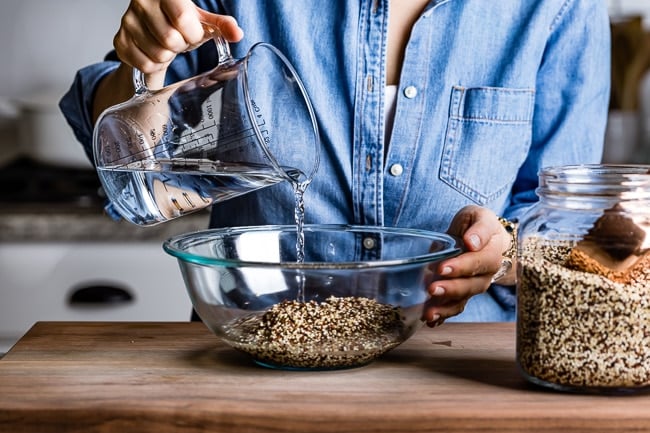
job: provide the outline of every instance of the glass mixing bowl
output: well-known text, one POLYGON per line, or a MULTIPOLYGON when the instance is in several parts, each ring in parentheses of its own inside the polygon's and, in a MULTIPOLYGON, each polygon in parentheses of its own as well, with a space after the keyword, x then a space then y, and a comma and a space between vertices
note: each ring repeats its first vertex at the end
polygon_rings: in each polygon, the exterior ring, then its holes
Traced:
POLYGON ((366 364, 405 341, 421 326, 423 309, 428 296, 425 286, 436 278, 432 265, 460 253, 456 239, 446 234, 413 229, 339 225, 305 225, 304 230, 304 262, 297 261, 297 227, 288 225, 215 229, 179 235, 164 242, 164 250, 178 260, 191 301, 202 321, 219 337, 231 346, 248 354, 260 365, 275 368, 317 370, 355 367, 366 364))

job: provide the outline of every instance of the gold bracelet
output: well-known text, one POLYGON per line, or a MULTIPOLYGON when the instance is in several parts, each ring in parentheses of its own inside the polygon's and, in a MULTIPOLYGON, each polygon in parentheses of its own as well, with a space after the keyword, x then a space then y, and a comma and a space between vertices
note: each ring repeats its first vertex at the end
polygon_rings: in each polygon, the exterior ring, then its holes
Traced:
POLYGON ((508 220, 502 217, 498 217, 499 221, 505 230, 511 237, 510 247, 503 253, 504 256, 513 260, 516 258, 517 244, 517 222, 515 221, 508 220))
POLYGON ((506 231, 511 237, 509 248, 503 252, 502 257, 501 265, 499 269, 492 278, 491 282, 495 283, 509 272, 513 266, 513 262, 516 258, 517 244, 517 222, 508 220, 499 216, 498 220, 506 231))

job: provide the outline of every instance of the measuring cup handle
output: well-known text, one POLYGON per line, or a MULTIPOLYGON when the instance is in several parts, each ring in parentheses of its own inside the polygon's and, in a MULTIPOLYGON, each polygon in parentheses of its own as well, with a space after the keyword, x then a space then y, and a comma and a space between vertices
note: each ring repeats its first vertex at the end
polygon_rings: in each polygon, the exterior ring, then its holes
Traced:
POLYGON ((139 69, 133 67, 133 83, 136 95, 146 94, 148 91, 145 80, 144 75, 139 69))
MULTIPOLYGON (((202 22, 205 32, 211 35, 216 46, 218 64, 220 65, 228 63, 233 60, 228 43, 217 28, 202 22)), ((136 95, 144 94, 148 92, 148 88, 143 74, 138 68, 133 68, 133 83, 136 95)))
POLYGON ((202 23, 205 32, 211 35, 216 46, 217 52, 217 59, 219 65, 229 62, 233 60, 228 43, 222 35, 219 29, 213 26, 206 23, 202 23))

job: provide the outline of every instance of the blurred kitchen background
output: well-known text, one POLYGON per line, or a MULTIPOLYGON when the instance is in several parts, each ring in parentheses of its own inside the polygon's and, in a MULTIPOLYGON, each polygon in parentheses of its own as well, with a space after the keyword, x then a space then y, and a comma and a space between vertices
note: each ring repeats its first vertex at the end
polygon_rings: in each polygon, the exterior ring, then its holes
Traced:
MULTIPOLYGON (((190 316, 190 307, 176 262, 162 251, 161 241, 173 234, 207 227, 207 215, 201 214, 151 228, 141 228, 111 221, 103 214, 98 182, 91 167, 58 111, 57 103, 78 69, 101 59, 109 49, 128 0, 3 0, 0 5, 0 172, 0 355, 37 320, 187 320, 190 316)), ((612 20, 614 50, 613 55, 612 99, 604 159, 608 162, 650 162, 650 44, 648 34, 650 27, 650 0, 592 0, 606 1, 612 20)))
POLYGON ((208 214, 202 213, 150 228, 143 228, 124 222, 114 222, 104 214, 98 178, 59 112, 58 101, 79 68, 102 59, 109 50, 128 0, 1 0, 0 5, 0 205, 0 356, 38 320, 69 320, 186 321, 190 319, 191 307, 176 260, 162 251, 162 242, 171 235, 206 228, 208 214))
MULTIPOLYGON (((85 65, 96 61, 111 48, 112 38, 117 28, 122 13, 128 4, 128 0, 113 0, 109 1, 95 0, 3 0, 0 5, 0 51, 3 60, 0 69, 0 164, 17 154, 20 144, 16 137, 18 126, 16 120, 20 113, 21 103, 35 105, 44 110, 50 109, 61 92, 68 87, 76 70, 85 65)), ((67 154, 72 158, 80 156, 73 151, 67 154)))
POLYGON ((612 87, 609 117, 603 158, 604 162, 621 163, 633 162, 650 163, 650 0, 608 0, 608 4, 612 23, 612 87))

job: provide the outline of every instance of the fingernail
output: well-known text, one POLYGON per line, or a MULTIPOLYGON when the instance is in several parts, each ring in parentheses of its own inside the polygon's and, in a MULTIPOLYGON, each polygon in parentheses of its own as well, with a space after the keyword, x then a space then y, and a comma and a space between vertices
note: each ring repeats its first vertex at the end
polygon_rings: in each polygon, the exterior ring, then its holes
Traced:
POLYGON ((449 266, 444 266, 441 271, 440 274, 441 275, 447 275, 451 273, 452 272, 452 268, 449 266))
POLYGON ((475 234, 471 234, 473 235, 470 235, 469 240, 470 243, 473 248, 477 249, 480 247, 481 243, 479 236, 475 234))
POLYGON ((436 313, 437 314, 433 314, 431 321, 432 322, 436 322, 440 319, 440 315, 436 313))
POLYGON ((445 289, 444 288, 440 286, 436 286, 432 294, 434 296, 440 296, 444 294, 445 293, 445 289))

